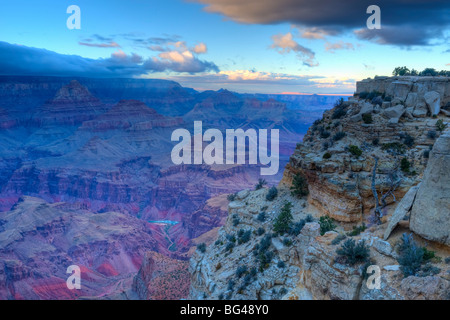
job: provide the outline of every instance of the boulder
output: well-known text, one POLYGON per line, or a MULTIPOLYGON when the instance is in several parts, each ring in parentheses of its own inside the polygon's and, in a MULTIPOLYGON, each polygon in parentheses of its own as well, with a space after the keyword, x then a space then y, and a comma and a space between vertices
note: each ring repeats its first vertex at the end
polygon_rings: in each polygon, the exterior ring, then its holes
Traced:
POLYGON ((429 240, 436 241, 450 246, 450 172, 449 168, 450 158, 450 132, 448 129, 438 138, 430 154, 430 158, 424 174, 423 180, 417 192, 416 198, 413 204, 411 212, 410 226, 411 230, 429 240))
POLYGON ((365 102, 367 103, 364 103, 360 111, 361 116, 362 115, 370 113, 372 113, 374 109, 374 107, 371 103, 365 102))
POLYGON ((430 92, 425 93, 424 98, 427 105, 431 113, 431 115, 435 115, 439 114, 440 110, 440 95, 438 92, 434 91, 430 91, 430 92))
POLYGON ((411 92, 410 92, 407 97, 406 102, 405 100, 405 105, 407 108, 410 107, 415 107, 418 101, 418 97, 417 93, 411 92))
POLYGON ((419 118, 423 118, 427 116, 428 110, 428 109, 424 102, 419 102, 415 107, 413 113, 411 114, 415 117, 419 118))
POLYGON ((386 229, 384 235, 384 240, 387 240, 392 232, 398 224, 410 210, 412 206, 417 193, 417 191, 420 185, 416 185, 418 186, 411 187, 399 203, 389 221, 388 227, 386 229))
POLYGON ((396 105, 396 106, 388 108, 383 110, 381 114, 382 116, 388 119, 399 119, 404 113, 406 109, 405 108, 403 105, 396 105))

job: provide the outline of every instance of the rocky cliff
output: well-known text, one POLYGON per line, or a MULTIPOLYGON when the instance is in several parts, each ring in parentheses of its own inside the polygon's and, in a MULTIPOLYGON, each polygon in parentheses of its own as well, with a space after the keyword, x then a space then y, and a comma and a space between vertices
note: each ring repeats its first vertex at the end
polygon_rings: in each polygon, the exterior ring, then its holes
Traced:
POLYGON ((228 218, 225 226, 219 229, 216 241, 197 249, 190 262, 191 282, 190 299, 359 299, 450 299, 450 250, 448 243, 450 230, 448 223, 450 216, 448 192, 448 135, 450 82, 448 78, 380 77, 359 82, 354 96, 339 103, 310 128, 303 142, 298 145, 286 168, 275 199, 267 198, 269 189, 239 192, 228 207, 228 218), (373 265, 380 269, 380 287, 372 288, 367 281, 368 265, 373 265), (420 265, 411 272, 404 246, 419 254, 420 265), (287 210, 292 214, 287 232, 278 232, 280 216, 287 210), (356 263, 349 263, 355 252, 351 244, 366 248, 365 258, 356 263), (307 196, 301 197, 291 192, 293 185, 298 186, 300 180, 307 186, 307 196), (353 252, 349 257, 342 252, 353 252))

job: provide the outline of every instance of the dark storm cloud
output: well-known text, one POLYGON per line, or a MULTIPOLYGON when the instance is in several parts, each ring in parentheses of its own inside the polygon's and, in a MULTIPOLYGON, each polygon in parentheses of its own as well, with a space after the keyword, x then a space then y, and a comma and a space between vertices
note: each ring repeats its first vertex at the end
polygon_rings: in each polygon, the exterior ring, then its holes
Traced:
POLYGON ((309 28, 333 29, 341 31, 346 31, 366 28, 366 21, 369 16, 366 12, 367 6, 375 4, 381 8, 381 18, 382 28, 389 27, 391 32, 398 34, 397 36, 390 36, 385 33, 381 33, 376 37, 363 36, 363 38, 386 44, 413 45, 428 45, 431 39, 442 37, 442 31, 450 26, 450 1, 444 0, 354 0, 345 1, 325 0, 275 0, 192 0, 206 5, 205 11, 219 13, 240 23, 257 24, 273 24, 286 22, 309 28), (409 31, 414 29, 418 31, 416 37, 399 35, 405 30, 409 31))
POLYGON ((75 55, 65 55, 43 49, 28 47, 4 42, 0 42, 0 74, 5 75, 44 75, 67 76, 108 77, 129 77, 142 75, 152 72, 159 72, 168 71, 192 73, 212 71, 219 72, 218 68, 214 63, 200 60, 194 56, 185 58, 184 60, 175 60, 167 58, 155 57, 145 60, 138 55, 134 54, 128 55, 121 51, 113 53, 110 58, 102 59, 90 59, 75 55))

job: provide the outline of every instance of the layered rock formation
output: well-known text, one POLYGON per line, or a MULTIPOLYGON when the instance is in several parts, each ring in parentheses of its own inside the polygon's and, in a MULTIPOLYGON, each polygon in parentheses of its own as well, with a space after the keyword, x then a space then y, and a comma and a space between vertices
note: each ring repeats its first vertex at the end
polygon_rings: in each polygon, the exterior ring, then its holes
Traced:
POLYGON ((445 122, 449 120, 445 114, 431 117, 435 113, 428 111, 418 117, 415 111, 422 107, 427 90, 438 90, 440 97, 440 106, 444 108, 447 104, 450 87, 448 78, 437 79, 419 78, 380 78, 358 82, 355 97, 350 98, 335 109, 325 112, 323 119, 312 126, 305 137, 303 142, 292 155, 284 175, 283 183, 290 184, 293 176, 299 173, 306 177, 309 185, 309 201, 319 207, 321 211, 339 221, 354 222, 360 221, 363 215, 375 206, 372 187, 372 174, 376 158, 378 158, 375 183, 379 197, 389 194, 384 200, 388 204, 403 196, 411 186, 416 185, 421 179, 427 160, 426 155, 440 133, 436 125, 439 119, 445 122), (401 161, 408 161, 409 167, 401 171, 401 161), (412 93, 416 98, 405 102, 412 93), (356 154, 349 148, 355 145, 356 154), (366 98, 371 93, 370 99, 366 98))
POLYGON ((369 300, 450 299, 450 284, 449 271, 450 248, 441 244, 448 244, 449 233, 448 162, 449 138, 447 110, 450 91, 448 78, 379 78, 358 82, 355 96, 324 113, 323 119, 313 125, 290 159, 278 189, 278 196, 272 201, 267 200, 268 190, 242 191, 229 203, 227 223, 218 232, 217 240, 207 245, 205 250, 197 250, 190 260, 191 283, 190 299, 358 299, 369 300), (423 268, 410 274, 403 273, 404 262, 400 257, 401 234, 412 232, 416 242, 436 256, 423 268), (367 246, 369 257, 365 266, 361 263, 350 264, 336 252, 348 238, 367 246), (287 201, 292 204, 291 232, 281 235, 275 232, 275 222, 287 201), (295 178, 303 176, 310 194, 304 198, 296 198, 289 192, 295 178), (380 288, 372 288, 367 280, 365 269, 369 265, 374 265, 380 269, 380 288), (333 231, 321 232, 322 216, 333 217, 335 225, 333 231), (381 222, 375 219, 375 208, 381 212, 381 222), (351 229, 362 222, 369 228, 351 229), (302 231, 294 232, 297 227, 302 231))
POLYGON ((450 170, 448 166, 450 162, 450 130, 447 130, 444 134, 439 137, 430 153, 430 159, 424 174, 423 180, 417 191, 417 194, 411 210, 411 230, 427 239, 440 242, 450 246, 450 170))

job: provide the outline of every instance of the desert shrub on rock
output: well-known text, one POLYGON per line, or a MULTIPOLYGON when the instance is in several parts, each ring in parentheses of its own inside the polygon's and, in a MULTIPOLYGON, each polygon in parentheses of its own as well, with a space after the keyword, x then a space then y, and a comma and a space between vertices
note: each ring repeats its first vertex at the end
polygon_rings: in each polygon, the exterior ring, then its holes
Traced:
POLYGON ((326 232, 334 230, 336 228, 336 224, 335 226, 333 219, 327 216, 323 216, 319 218, 320 232, 321 235, 324 235, 326 232))
POLYGON ((266 200, 271 201, 272 201, 277 197, 278 193, 278 189, 274 186, 272 186, 268 191, 267 195, 266 196, 266 200))
POLYGON ((276 219, 275 220, 273 227, 274 232, 278 234, 282 235, 289 231, 289 229, 291 225, 293 217, 291 212, 292 204, 291 202, 286 202, 282 208, 280 213, 276 219))
POLYGON ((338 257, 348 264, 352 266, 358 263, 363 263, 369 260, 370 254, 370 248, 366 245, 364 240, 360 241, 361 242, 356 243, 354 239, 348 238, 340 248, 336 250, 338 257))
POLYGON ((299 197, 307 196, 309 193, 307 182, 305 178, 301 175, 300 174, 296 174, 293 179, 291 190, 292 195, 299 197))

